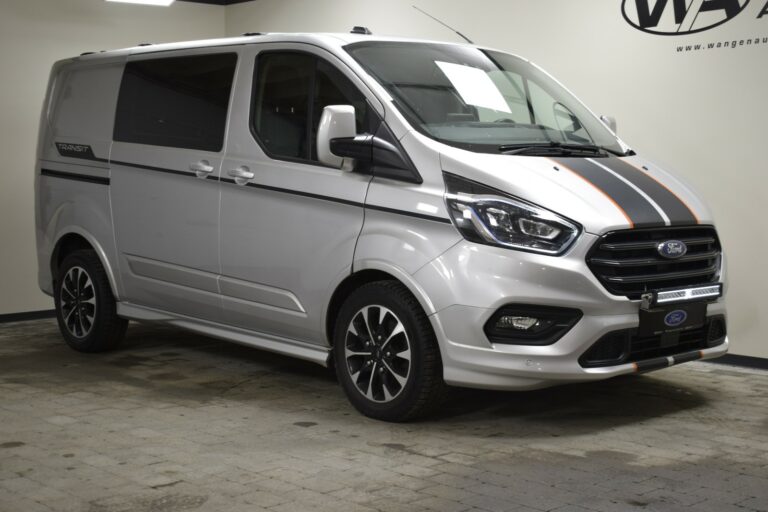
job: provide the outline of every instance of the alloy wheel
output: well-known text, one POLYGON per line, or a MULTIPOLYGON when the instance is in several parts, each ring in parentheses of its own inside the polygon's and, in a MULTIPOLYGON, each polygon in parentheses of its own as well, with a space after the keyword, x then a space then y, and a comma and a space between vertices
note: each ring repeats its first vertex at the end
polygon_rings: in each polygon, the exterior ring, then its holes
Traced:
POLYGON ((95 320, 97 306, 95 289, 92 280, 86 271, 81 266, 73 266, 67 272, 62 282, 60 293, 60 300, 62 315, 66 328, 71 335, 80 339, 86 337, 92 330, 95 320))
POLYGON ((352 318, 346 332, 344 354, 349 374, 358 391, 369 400, 382 403, 390 402, 403 392, 411 372, 411 344, 402 322, 392 310, 379 305, 369 305, 359 310, 352 318))

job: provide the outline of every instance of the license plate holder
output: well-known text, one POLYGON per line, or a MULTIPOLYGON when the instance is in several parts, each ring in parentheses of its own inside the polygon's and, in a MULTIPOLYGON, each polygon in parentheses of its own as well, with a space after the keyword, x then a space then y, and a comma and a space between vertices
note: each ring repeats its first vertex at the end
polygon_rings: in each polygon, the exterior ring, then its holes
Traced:
POLYGON ((639 309, 639 320, 638 335, 642 337, 673 334, 702 327, 706 322, 707 301, 700 301, 666 305, 645 309, 639 309))

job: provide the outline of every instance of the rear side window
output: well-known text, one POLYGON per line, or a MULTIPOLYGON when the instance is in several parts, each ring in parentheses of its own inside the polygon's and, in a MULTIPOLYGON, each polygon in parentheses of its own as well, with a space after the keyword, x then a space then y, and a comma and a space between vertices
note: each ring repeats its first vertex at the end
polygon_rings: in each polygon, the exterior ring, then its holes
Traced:
POLYGON ((312 55, 294 52, 270 52, 258 56, 255 77, 252 123, 254 131, 265 150, 275 158, 317 162, 317 154, 315 140, 320 119, 325 106, 342 104, 355 106, 357 133, 367 132, 370 122, 368 104, 362 92, 337 69, 329 63, 312 55))
POLYGON ((135 61, 126 64, 119 95, 114 134, 114 140, 123 142, 218 152, 223 146, 228 107, 237 60, 237 55, 233 53, 222 53, 135 61))

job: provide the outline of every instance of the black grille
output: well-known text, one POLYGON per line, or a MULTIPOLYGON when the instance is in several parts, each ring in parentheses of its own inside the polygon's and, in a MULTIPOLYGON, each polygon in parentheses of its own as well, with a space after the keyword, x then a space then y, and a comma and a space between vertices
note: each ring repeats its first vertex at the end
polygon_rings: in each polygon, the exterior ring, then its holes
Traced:
POLYGON ((661 357, 667 357, 717 346, 724 342, 726 334, 726 324, 723 316, 715 316, 708 319, 707 323, 699 328, 677 333, 640 337, 635 329, 629 329, 614 331, 605 335, 580 357, 579 362, 583 368, 610 366, 633 362, 640 362, 661 357))
POLYGON ((617 295, 624 295, 632 299, 638 299, 646 291, 711 283, 718 280, 721 251, 715 228, 708 226, 685 227, 642 229, 612 232, 603 236, 594 246, 587 257, 588 266, 610 293, 617 295), (688 248, 687 254, 677 259, 668 259, 661 256, 657 249, 658 244, 668 240, 678 240, 684 242, 688 248))

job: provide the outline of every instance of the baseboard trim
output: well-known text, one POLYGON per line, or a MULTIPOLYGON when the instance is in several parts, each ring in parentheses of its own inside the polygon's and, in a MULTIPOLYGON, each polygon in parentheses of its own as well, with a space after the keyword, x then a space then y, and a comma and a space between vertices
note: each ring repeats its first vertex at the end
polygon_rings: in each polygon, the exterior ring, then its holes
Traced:
POLYGON ((52 318, 56 316, 55 310, 51 309, 52 310, 46 310, 25 312, 6 314, 0 315, 0 323, 8 323, 13 322, 35 320, 52 318))
POLYGON ((705 361, 709 363, 731 365, 750 368, 768 370, 768 358, 757 357, 731 354, 727 354, 723 356, 705 361))

